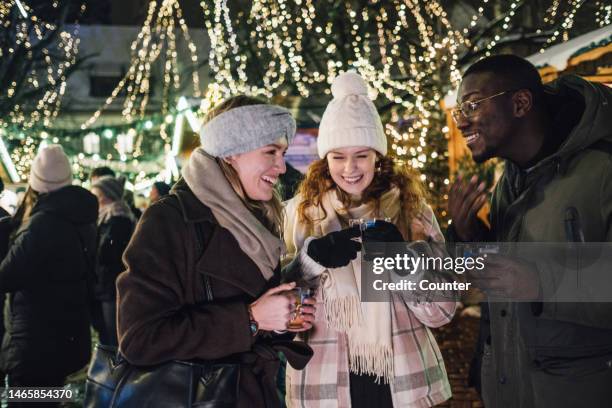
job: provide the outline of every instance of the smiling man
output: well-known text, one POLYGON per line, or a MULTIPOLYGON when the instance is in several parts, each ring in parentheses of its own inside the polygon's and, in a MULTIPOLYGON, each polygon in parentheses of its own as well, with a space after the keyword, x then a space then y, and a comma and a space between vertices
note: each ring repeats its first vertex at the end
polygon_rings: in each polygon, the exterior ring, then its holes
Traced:
MULTIPOLYGON (((511 55, 498 55, 481 60, 467 69, 459 89, 457 107, 453 112, 453 117, 466 140, 476 162, 481 163, 492 157, 506 159, 505 170, 495 189, 491 203, 490 229, 475 216, 486 200, 484 185, 475 177, 469 180, 458 179, 451 188, 448 207, 453 221, 448 234, 457 241, 535 242, 557 242, 574 241, 578 237, 588 242, 612 242, 612 90, 602 85, 586 81, 576 76, 563 77, 548 85, 542 85, 538 72, 527 60, 511 55), (573 227, 568 231, 568 216, 571 212, 573 227)), ((517 263, 486 267, 487 278, 481 281, 482 289, 511 275, 522 298, 533 302, 506 302, 490 303, 490 324, 482 327, 482 394, 486 407, 548 407, 607 406, 612 397, 612 304, 538 302, 547 295, 546 288, 537 278, 539 272, 517 263)))

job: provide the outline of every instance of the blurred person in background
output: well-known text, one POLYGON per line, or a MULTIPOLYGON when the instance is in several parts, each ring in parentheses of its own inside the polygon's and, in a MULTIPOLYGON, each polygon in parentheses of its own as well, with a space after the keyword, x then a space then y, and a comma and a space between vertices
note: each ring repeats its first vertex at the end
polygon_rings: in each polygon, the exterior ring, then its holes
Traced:
POLYGON ((94 319, 93 323, 94 327, 99 333, 100 343, 107 345, 117 346, 116 311, 116 293, 115 282, 118 275, 125 269, 122 260, 123 253, 131 237, 135 225, 136 219, 128 205, 123 199, 125 179, 111 176, 101 176, 92 184, 91 191, 97 197, 99 206, 98 220, 96 274, 95 292, 94 319))
POLYGON ((161 198, 169 194, 170 190, 170 185, 160 181, 156 181, 152 186, 149 196, 150 204, 152 204, 157 201, 161 198))
POLYGON ((136 221, 138 221, 142 215, 142 212, 135 204, 134 192, 133 191, 126 188, 124 190, 123 199, 128 206, 134 217, 136 221))
POLYGON ((8 321, 0 358, 0 369, 8 374, 8 385, 12 387, 63 387, 66 376, 82 368, 89 360, 91 349, 88 289, 93 273, 96 233, 97 202, 95 196, 79 186, 72 186, 72 175, 69 161, 60 145, 49 145, 39 151, 32 163, 27 192, 12 221, 8 252, 0 265, 0 292, 8 293, 9 303, 8 321))
POLYGON ((110 168, 106 166, 102 166, 93 169, 90 174, 90 183, 92 184, 99 178, 104 176, 108 176, 115 177, 116 173, 110 168))
MULTIPOLYGON (((10 214, 5 208, 1 207, 0 208, 0 218, 8 216, 10 216, 10 214)), ((2 179, 0 177, 0 196, 4 191, 4 183, 2 179)))

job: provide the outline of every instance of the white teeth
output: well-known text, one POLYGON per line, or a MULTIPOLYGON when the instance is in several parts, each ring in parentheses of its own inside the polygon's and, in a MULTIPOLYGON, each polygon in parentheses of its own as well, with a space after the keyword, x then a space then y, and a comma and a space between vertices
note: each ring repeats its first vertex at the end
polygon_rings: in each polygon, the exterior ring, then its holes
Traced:
POLYGON ((343 177, 343 178, 346 182, 350 184, 354 184, 360 181, 361 180, 363 176, 361 175, 362 176, 350 177, 343 177))
POLYGON ((476 141, 479 137, 480 136, 479 133, 473 133, 465 136, 466 140, 466 141, 468 145, 476 141))
POLYGON ((266 182, 272 185, 273 185, 277 182, 278 178, 271 177, 267 176, 263 176, 260 178, 266 182))

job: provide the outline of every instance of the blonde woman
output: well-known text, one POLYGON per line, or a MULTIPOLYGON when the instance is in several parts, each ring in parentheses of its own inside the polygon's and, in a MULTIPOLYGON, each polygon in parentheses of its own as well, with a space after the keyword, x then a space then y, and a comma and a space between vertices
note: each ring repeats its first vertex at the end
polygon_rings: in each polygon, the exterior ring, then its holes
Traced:
POLYGON ((311 165, 296 197, 288 202, 284 236, 289 254, 295 254, 301 265, 301 278, 317 288, 318 309, 325 312, 318 314, 312 330, 304 337, 314 351, 314 357, 303 372, 287 369, 287 404, 292 407, 424 407, 441 403, 452 395, 440 352, 428 327, 439 327, 449 322, 455 311, 455 302, 416 303, 390 293, 386 302, 360 303, 360 244, 354 241, 360 230, 349 227, 349 219, 388 218, 391 222, 377 221, 374 227, 364 232, 364 239, 382 242, 414 241, 444 242, 432 209, 425 203, 425 193, 415 172, 397 167, 387 153, 387 143, 378 113, 367 95, 367 85, 357 73, 349 72, 337 76, 332 85, 333 99, 327 107, 320 125, 318 141, 319 160, 311 165))
MULTIPOLYGON (((175 184, 170 195, 162 198, 146 210, 124 255, 128 270, 118 277, 118 329, 120 349, 128 362, 139 365, 153 365, 174 359, 240 363, 239 382, 233 394, 216 396, 214 400, 191 401, 219 406, 220 399, 230 407, 276 407, 281 405, 276 390, 276 377, 279 365, 278 351, 283 350, 290 364, 300 369, 309 359, 309 349, 304 345, 302 354, 296 353, 290 341, 293 335, 281 335, 294 312, 293 283, 280 285, 280 260, 282 245, 280 237, 281 205, 273 186, 285 170, 284 153, 295 132, 295 122, 286 109, 243 96, 229 99, 210 113, 202 130, 202 145, 193 152, 182 172, 183 178, 175 184)), ((309 329, 314 318, 314 301, 307 300, 303 308, 305 324, 297 331, 309 329)), ((139 401, 139 406, 160 406, 161 400, 139 401)))

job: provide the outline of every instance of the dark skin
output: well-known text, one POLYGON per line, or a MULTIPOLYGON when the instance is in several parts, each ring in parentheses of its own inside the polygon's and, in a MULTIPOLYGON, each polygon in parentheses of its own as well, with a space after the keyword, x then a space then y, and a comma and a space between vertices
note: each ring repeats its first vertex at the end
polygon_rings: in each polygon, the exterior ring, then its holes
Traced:
MULTIPOLYGON (((550 128, 548 116, 535 106, 532 93, 526 89, 513 90, 514 86, 491 73, 475 73, 464 77, 458 91, 458 104, 468 101, 477 101, 505 91, 511 91, 487 100, 480 102, 476 110, 470 117, 460 116, 457 126, 465 138, 476 162, 481 163, 493 157, 497 157, 511 161, 522 168, 530 167, 542 148, 547 135, 545 130, 550 128)), ((475 241, 487 234, 487 227, 476 215, 488 199, 484 184, 475 175, 469 180, 464 180, 460 174, 451 187, 449 194, 449 212, 456 232, 460 239, 466 242, 475 241)), ((536 299, 539 294, 536 272, 532 267, 506 258, 497 257, 487 261, 486 269, 473 277, 475 285, 486 291, 494 291, 499 295, 515 298, 519 296, 524 299, 536 299), (513 284, 506 282, 509 276, 513 277, 513 284)))
MULTIPOLYGON (((534 107, 531 91, 522 89, 481 102, 474 115, 468 118, 461 116, 457 126, 466 139, 475 161, 481 163, 493 157, 497 157, 509 160, 521 167, 527 167, 537 155, 543 145, 549 120, 540 110, 534 107)), ((449 210, 456 232, 463 241, 471 241, 484 235, 486 226, 479 221, 476 214, 486 201, 485 185, 474 176, 467 182, 460 175, 451 187, 449 197, 449 210)), ((476 101, 514 87, 490 73, 475 73, 464 78, 458 91, 458 104, 467 101, 476 101)))

